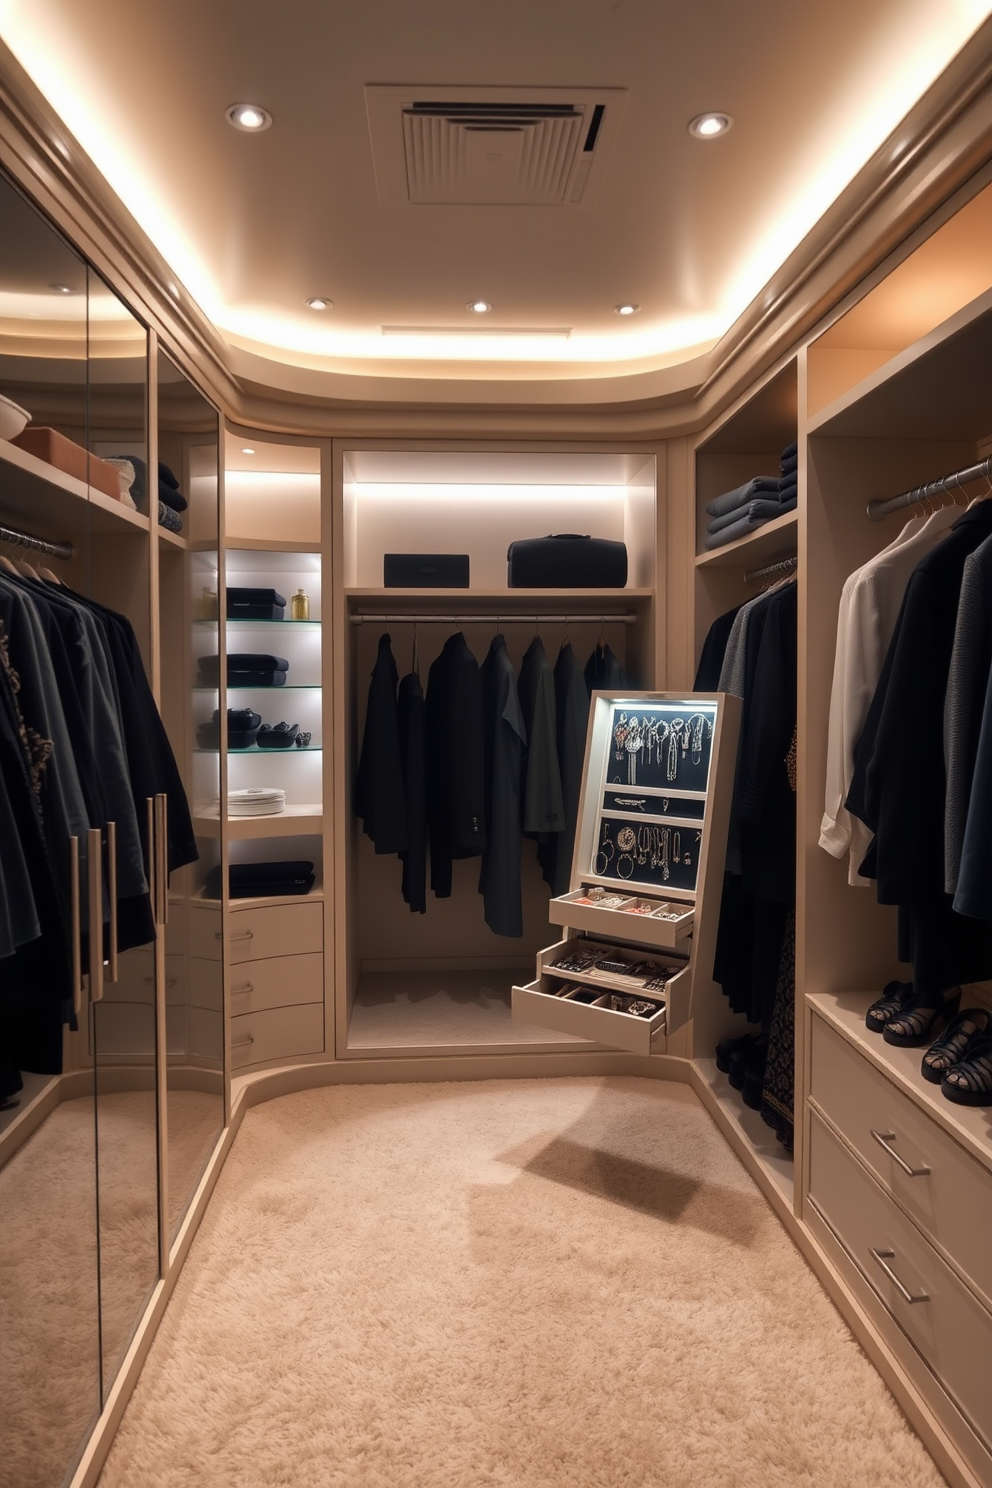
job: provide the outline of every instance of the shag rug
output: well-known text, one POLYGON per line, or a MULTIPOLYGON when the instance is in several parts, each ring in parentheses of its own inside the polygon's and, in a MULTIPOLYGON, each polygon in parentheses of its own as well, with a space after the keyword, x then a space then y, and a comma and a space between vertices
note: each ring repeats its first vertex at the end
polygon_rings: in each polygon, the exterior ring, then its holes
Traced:
POLYGON ((788 1238, 690 1090, 628 1077, 338 1088, 277 1099, 248 1113, 104 1469, 99 1488, 563 1488, 852 1488, 937 1488, 942 1478, 788 1238))

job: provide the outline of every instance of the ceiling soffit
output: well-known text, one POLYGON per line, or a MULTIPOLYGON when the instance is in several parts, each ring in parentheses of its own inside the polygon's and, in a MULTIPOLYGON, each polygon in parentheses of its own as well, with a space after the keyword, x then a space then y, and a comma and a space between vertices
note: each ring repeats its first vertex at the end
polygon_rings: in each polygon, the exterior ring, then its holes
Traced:
MULTIPOLYGON (((233 417, 287 432, 371 432, 395 426, 446 431, 457 408, 459 432, 509 430, 514 420, 562 434, 568 426, 627 436, 681 432, 701 426, 824 317, 845 294, 853 303, 857 285, 957 191, 962 203, 972 192, 969 181, 992 157, 992 26, 986 22, 714 350, 681 367, 582 382, 549 379, 542 383, 481 380, 470 388, 455 375, 410 380, 400 376, 329 374, 231 350, 184 290, 176 285, 164 260, 82 152, 70 142, 71 165, 53 145, 65 135, 64 126, 7 49, 0 42, 0 163, 28 190, 135 307, 169 339, 185 366, 233 417)), ((937 219, 916 234, 927 236, 937 219)))

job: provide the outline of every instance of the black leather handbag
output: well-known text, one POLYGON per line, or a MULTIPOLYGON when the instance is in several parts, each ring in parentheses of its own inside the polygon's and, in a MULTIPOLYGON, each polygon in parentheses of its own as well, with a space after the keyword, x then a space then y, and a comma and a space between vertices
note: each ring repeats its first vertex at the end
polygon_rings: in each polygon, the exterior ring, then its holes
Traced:
POLYGON ((514 541, 508 548, 508 588, 623 588, 627 581, 627 552, 624 542, 573 534, 560 534, 514 541))

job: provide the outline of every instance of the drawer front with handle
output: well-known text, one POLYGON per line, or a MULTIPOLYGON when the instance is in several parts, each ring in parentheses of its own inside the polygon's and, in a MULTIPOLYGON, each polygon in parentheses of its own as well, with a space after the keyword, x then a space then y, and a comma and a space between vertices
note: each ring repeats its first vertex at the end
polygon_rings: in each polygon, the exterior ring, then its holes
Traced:
MULTIPOLYGON (((608 1047, 645 1055, 665 1051, 666 1012, 664 1007, 652 1017, 644 1018, 612 1010, 605 1004, 609 995, 615 988, 585 988, 600 1005, 579 1002, 554 995, 552 989, 569 982, 567 975, 563 973, 552 976, 542 975, 539 979, 524 986, 512 986, 512 1010, 514 1018, 592 1041, 608 1047)), ((633 1000, 634 994, 624 987, 622 995, 633 1000)))
POLYGON ((226 920, 230 964, 273 957, 318 952, 323 950, 322 907, 320 903, 295 905, 277 905, 230 912, 226 920))
POLYGON ((992 1307, 992 1174, 967 1153, 957 1142, 819 1016, 813 1016, 810 1103, 833 1123, 872 1171, 992 1307))
POLYGON ((248 968, 238 968, 232 973, 230 993, 231 1013, 236 1016, 263 1010, 302 1004, 323 1003, 323 956, 320 952, 307 954, 276 957, 253 962, 248 968))
POLYGON ((814 1112, 810 1124, 810 1200, 898 1324, 984 1442, 992 1445, 992 1317, 887 1194, 814 1112))
POLYGON ((287 1007, 235 1016, 231 1018, 231 1067, 237 1069, 246 1065, 281 1059, 287 1059, 324 1052, 324 1010, 322 1002, 307 1005, 287 1007))

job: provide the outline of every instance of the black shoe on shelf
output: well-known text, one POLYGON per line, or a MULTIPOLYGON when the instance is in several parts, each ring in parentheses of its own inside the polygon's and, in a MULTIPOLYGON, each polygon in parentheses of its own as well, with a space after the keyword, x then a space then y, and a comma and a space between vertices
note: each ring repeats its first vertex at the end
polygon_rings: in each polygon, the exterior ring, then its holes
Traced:
POLYGON ((913 998, 913 984, 894 980, 886 985, 881 995, 867 1010, 865 1021, 869 1030, 881 1034, 889 1022, 903 1011, 913 998))
POLYGON ((753 1042, 755 1035, 751 1034, 746 1034, 739 1037, 724 1039, 717 1044, 715 1052, 716 1062, 718 1070, 724 1073, 729 1073, 731 1057, 739 1051, 749 1048, 753 1042))
POLYGON ((883 1031, 883 1038, 887 1043, 899 1047, 919 1047, 930 1042, 941 1021, 955 1017, 960 1004, 961 992, 959 988, 949 996, 945 994, 942 1000, 935 1000, 935 995, 931 993, 906 1005, 903 1010, 886 1025, 883 1031))
POLYGON ((965 1058, 951 1068, 943 1077, 941 1084, 941 1092, 948 1100, 960 1105, 975 1106, 992 1106, 992 1035, 986 1034, 973 1039, 969 1044, 965 1058))
POLYGON ((731 1057, 728 1078, 733 1089, 742 1090, 747 1077, 763 1079, 765 1063, 767 1058, 768 1036, 762 1033, 753 1037, 748 1048, 736 1051, 731 1057))
POLYGON ((977 1007, 963 1010, 948 1025, 941 1036, 923 1055, 921 1069, 924 1078, 932 1083, 939 1084, 950 1069, 970 1059, 970 1050, 975 1040, 980 1039, 992 1032, 992 1014, 984 1008, 977 1007))

